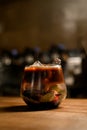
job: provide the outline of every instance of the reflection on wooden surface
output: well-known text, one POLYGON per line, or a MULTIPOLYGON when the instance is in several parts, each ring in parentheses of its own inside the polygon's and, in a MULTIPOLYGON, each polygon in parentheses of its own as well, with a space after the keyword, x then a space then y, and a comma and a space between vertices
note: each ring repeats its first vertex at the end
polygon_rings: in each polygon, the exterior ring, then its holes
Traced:
POLYGON ((63 130, 67 129, 68 130, 74 130, 72 129, 78 130, 76 129, 82 130, 86 130, 87 128, 87 99, 68 99, 64 100, 62 104, 61 104, 59 108, 55 109, 48 110, 44 110, 32 111, 28 110, 28 108, 21 98, 17 97, 0 97, 0 128, 1 130, 5 130, 14 129, 14 130, 21 129, 25 130, 28 129, 35 130, 33 129, 40 130, 46 130, 49 128, 52 130, 56 130, 58 129, 63 130))

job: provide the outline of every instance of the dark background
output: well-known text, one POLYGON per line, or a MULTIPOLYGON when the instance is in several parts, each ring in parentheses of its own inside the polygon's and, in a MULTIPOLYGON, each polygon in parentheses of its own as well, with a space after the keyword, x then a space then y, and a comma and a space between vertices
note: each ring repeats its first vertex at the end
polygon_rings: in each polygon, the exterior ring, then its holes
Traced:
POLYGON ((68 84, 67 85, 68 93, 68 97, 81 98, 87 98, 87 63, 87 53, 86 55, 87 49, 87 1, 85 0, 30 0, 0 0, 0 95, 7 96, 5 95, 14 96, 19 96, 20 94, 20 88, 23 72, 25 65, 29 65, 32 64, 37 58, 42 61, 40 62, 47 63, 52 62, 52 55, 56 53, 58 55, 55 55, 62 59, 62 65, 64 73, 65 79, 68 79, 68 82, 71 83, 72 81, 72 76, 74 79, 74 83, 70 84, 68 84), (78 74, 74 73, 77 67, 73 62, 73 66, 75 66, 72 71, 67 69, 66 62, 67 64, 67 59, 72 57, 78 57, 81 59, 81 63, 79 64, 81 68, 81 72, 78 74))
POLYGON ((0 48, 9 48, 7 49, 18 48, 19 50, 24 49, 25 45, 26 46, 32 47, 39 46, 43 49, 47 49, 50 44, 53 43, 63 43, 69 48, 78 47, 80 46, 80 42, 84 42, 85 46, 86 45, 87 39, 87 1, 85 0, 37 0, 0 0, 0 48))

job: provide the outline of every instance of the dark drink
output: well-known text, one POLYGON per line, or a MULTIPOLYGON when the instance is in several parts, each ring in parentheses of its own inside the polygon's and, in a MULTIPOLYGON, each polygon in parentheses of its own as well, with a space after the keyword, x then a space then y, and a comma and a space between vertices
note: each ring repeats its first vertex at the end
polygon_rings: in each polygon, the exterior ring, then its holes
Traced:
POLYGON ((61 65, 43 65, 39 62, 37 63, 33 63, 35 64, 28 67, 25 67, 24 71, 24 75, 22 83, 21 92, 22 96, 24 100, 28 105, 33 107, 35 106, 42 107, 46 107, 48 108, 53 107, 57 107, 66 96, 66 88, 65 84, 62 70, 61 65))

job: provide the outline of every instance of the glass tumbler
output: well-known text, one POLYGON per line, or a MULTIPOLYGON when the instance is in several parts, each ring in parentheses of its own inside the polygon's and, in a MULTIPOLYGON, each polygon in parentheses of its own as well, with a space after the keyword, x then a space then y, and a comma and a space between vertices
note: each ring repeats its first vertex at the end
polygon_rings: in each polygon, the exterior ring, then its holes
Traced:
POLYGON ((66 98, 67 92, 66 86, 65 84, 64 77, 60 61, 60 59, 58 59, 56 63, 50 64, 43 64, 39 61, 33 62, 35 63, 29 66, 25 66, 24 70, 23 77, 21 85, 21 95, 26 104, 30 107, 35 108, 33 109, 40 108, 44 108, 48 109, 50 108, 54 108, 58 107, 61 102, 66 98))

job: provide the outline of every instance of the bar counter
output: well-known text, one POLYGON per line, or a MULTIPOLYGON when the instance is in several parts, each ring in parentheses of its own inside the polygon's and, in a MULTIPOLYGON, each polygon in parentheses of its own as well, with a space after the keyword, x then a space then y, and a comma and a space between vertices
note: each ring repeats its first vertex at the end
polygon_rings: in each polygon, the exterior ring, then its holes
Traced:
POLYGON ((45 110, 29 110, 27 106, 24 101, 23 101, 21 97, 0 97, 0 130, 87 130, 87 99, 70 99, 66 98, 60 105, 59 107, 55 109, 45 110))

